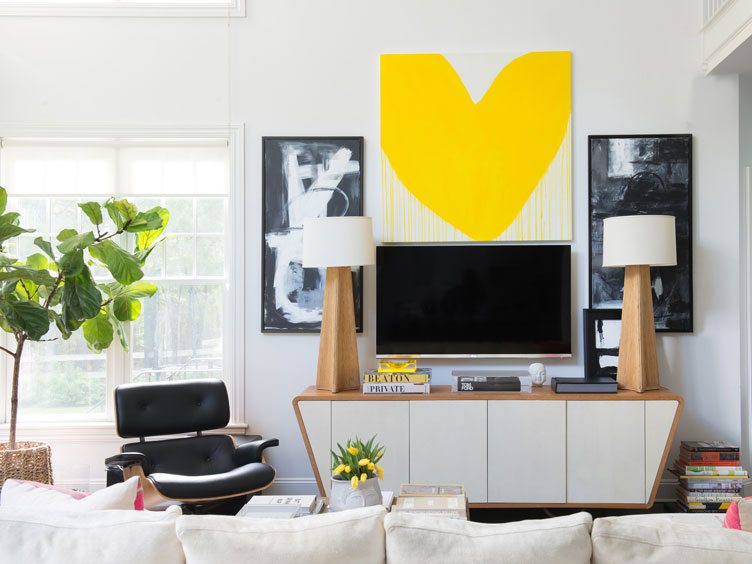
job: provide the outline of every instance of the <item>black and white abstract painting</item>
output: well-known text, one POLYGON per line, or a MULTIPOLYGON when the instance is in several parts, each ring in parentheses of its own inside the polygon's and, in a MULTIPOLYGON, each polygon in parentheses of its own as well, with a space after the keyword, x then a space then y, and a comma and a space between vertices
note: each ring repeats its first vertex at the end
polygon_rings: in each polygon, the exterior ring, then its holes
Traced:
MULTIPOLYGON (((363 137, 266 137, 262 139, 263 151, 263 262, 262 269, 263 285, 262 332, 311 333, 320 331, 322 315, 326 268, 303 269, 302 264, 302 226, 304 220, 310 218, 340 216, 360 216, 363 212, 363 137)), ((353 271, 353 285, 357 331, 362 331, 362 268, 353 271)))
POLYGON ((677 265, 669 267, 652 267, 651 273, 656 331, 662 332, 693 332, 691 199, 692 169, 692 137, 688 134, 677 135, 613 136, 589 136, 590 273, 590 303, 592 308, 622 308, 624 268, 602 268, 603 220, 608 217, 640 214, 671 215, 675 217, 677 236, 677 265))
POLYGON ((618 363, 621 329, 621 309, 584 309, 583 313, 585 368, 585 377, 609 377, 616 378, 618 363))

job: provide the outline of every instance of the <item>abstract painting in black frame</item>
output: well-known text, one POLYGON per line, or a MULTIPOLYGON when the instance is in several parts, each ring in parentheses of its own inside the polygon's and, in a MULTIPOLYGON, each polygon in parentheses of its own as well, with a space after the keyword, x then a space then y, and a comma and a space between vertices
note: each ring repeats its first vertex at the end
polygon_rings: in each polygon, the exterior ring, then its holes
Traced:
MULTIPOLYGON (((276 333, 315 333, 320 331, 325 277, 325 269, 302 269, 302 220, 315 217, 358 216, 363 215, 363 137, 263 137, 262 145, 262 331, 276 333)), ((363 331, 362 267, 353 271, 353 287, 357 331, 363 331)))
POLYGON ((621 331, 621 309, 583 309, 583 327, 585 362, 585 378, 591 378, 607 376, 615 379, 618 365, 619 346, 621 331))
POLYGON ((640 214, 671 215, 675 217, 677 236, 677 265, 669 267, 653 267, 651 271, 656 332, 693 332, 692 257, 692 136, 688 134, 671 135, 617 135, 589 136, 589 192, 590 302, 591 308, 621 308, 623 291, 624 268, 602 268, 603 220, 608 217, 640 214))

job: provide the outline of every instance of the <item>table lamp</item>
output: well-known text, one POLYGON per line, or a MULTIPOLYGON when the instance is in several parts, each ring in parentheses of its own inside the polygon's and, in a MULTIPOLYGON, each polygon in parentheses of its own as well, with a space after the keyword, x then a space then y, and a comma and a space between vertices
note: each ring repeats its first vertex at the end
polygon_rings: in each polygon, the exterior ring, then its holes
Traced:
POLYGON ((372 221, 370 217, 330 217, 309 219, 303 221, 303 268, 326 268, 326 276, 317 373, 316 388, 336 392, 359 388, 360 384, 351 267, 375 264, 375 248, 373 236, 372 221))
POLYGON ((659 388, 652 292, 649 266, 676 266, 676 243, 675 220, 674 216, 656 215, 636 215, 608 218, 603 221, 603 267, 625 267, 621 333, 617 374, 618 387, 640 392, 659 388))

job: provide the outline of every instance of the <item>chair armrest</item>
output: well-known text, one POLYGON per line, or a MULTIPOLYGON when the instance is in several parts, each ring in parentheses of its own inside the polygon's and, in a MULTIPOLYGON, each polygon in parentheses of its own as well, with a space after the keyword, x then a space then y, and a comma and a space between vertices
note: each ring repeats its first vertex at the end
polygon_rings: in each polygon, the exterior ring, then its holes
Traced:
POLYGON ((134 466, 141 466, 145 475, 150 474, 150 465, 148 459, 144 454, 136 452, 125 452, 106 458, 105 463, 106 469, 122 469, 134 466))
POLYGON ((256 441, 248 442, 237 447, 233 454, 233 461, 237 467, 243 465, 257 462, 261 462, 262 452, 266 448, 280 445, 278 439, 261 439, 256 441))

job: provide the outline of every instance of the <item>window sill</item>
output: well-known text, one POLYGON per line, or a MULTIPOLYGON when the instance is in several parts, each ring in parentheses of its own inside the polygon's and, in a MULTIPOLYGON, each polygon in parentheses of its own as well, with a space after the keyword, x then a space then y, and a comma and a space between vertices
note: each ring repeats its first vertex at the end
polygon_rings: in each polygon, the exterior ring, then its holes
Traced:
MULTIPOLYGON (((38 439, 53 442, 78 442, 82 441, 89 442, 112 440, 122 442, 122 438, 118 437, 114 423, 110 422, 76 422, 64 423, 39 422, 19 425, 17 432, 19 440, 38 439)), ((248 431, 248 425, 243 423, 231 423, 222 430, 230 434, 242 435, 248 431)), ((4 423, 0 427, 0 442, 7 440, 9 425, 4 423)), ((210 432, 216 433, 220 430, 210 432)))
POLYGON ((130 3, 108 2, 93 3, 21 2, 0 2, 0 16, 81 17, 107 17, 111 16, 132 17, 245 17, 245 0, 235 0, 229 4, 223 5, 208 3, 182 3, 136 2, 130 3))

